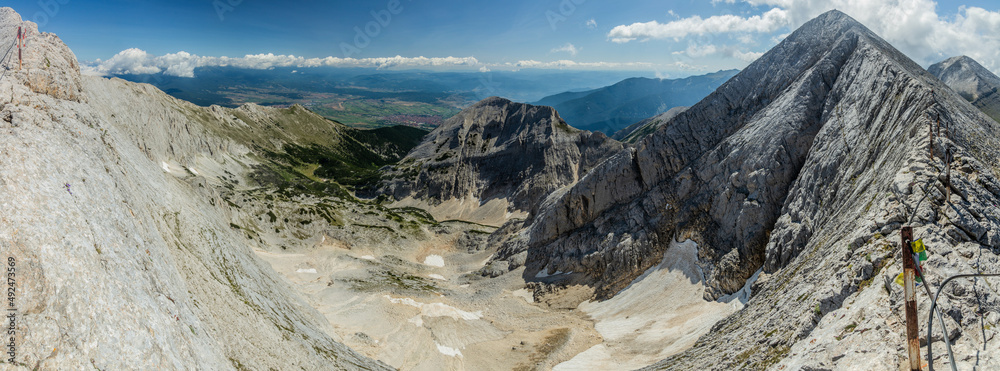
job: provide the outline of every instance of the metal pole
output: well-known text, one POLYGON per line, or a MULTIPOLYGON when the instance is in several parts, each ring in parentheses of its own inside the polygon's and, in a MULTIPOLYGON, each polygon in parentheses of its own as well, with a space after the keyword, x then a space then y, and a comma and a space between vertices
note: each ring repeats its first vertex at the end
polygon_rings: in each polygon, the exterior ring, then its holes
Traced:
POLYGON ((904 282, 905 306, 906 330, 908 355, 911 371, 916 371, 921 370, 920 364, 919 335, 919 327, 917 311, 917 305, 915 299, 915 287, 914 283, 915 269, 915 265, 912 258, 913 254, 911 244, 913 240, 912 227, 906 226, 901 228, 902 256, 904 268, 904 282))
POLYGON ((946 199, 946 203, 950 204, 951 185, 950 178, 950 165, 952 160, 951 151, 951 146, 947 144, 946 148, 945 159, 946 173, 945 177, 946 199))
POLYGON ((932 165, 933 167, 934 153, 934 128, 933 124, 930 124, 929 127, 929 159, 932 163, 931 167, 932 165))
MULTIPOLYGON (((990 277, 998 277, 1000 274, 961 274, 949 277, 942 282, 934 296, 931 305, 931 313, 935 312, 937 300, 948 283, 954 279, 959 278, 990 277)), ((947 338, 947 329, 944 329, 943 331, 952 370, 957 370, 954 359, 950 343, 947 338)), ((929 369, 933 371, 932 354, 932 343, 928 340, 928 355, 929 369)), ((928 333, 927 338, 930 339, 933 323, 933 317, 929 316, 928 321, 928 333)), ((939 311, 938 312, 939 321, 944 325, 943 319, 939 311)))
POLYGON ((19 66, 19 70, 23 69, 22 68, 22 51, 23 41, 22 43, 23 38, 22 27, 19 26, 18 30, 17 39, 18 50, 19 66))

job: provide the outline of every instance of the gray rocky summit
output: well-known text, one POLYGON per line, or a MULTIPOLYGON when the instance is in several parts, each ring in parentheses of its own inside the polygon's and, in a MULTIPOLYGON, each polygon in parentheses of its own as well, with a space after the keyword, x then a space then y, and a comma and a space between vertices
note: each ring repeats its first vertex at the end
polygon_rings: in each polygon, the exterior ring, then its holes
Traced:
MULTIPOLYGON (((400 149, 364 147, 344 126, 329 122, 299 106, 279 109, 248 105, 235 109, 198 106, 171 98, 152 86, 81 75, 74 55, 56 36, 42 33, 8 8, 0 8, 0 44, 9 43, 19 24, 31 38, 23 70, 12 70, 0 83, 0 255, 17 257, 20 363, 0 367, 51 369, 389 369, 342 343, 348 340, 370 352, 381 345, 363 330, 345 341, 332 321, 291 285, 311 285, 354 302, 363 286, 373 312, 402 308, 410 320, 378 324, 386 337, 419 334, 376 354, 416 368, 466 364, 479 349, 520 349, 532 335, 551 354, 540 364, 534 353, 522 353, 526 365, 544 367, 607 345, 569 317, 535 317, 551 308, 578 308, 579 301, 612 299, 676 253, 693 263, 680 274, 706 302, 732 309, 705 325, 700 337, 668 354, 652 349, 659 362, 648 368, 679 370, 780 369, 898 369, 904 357, 901 289, 891 282, 901 267, 900 228, 911 225, 932 254, 925 267, 931 285, 950 274, 1000 270, 1000 125, 970 103, 995 94, 994 80, 965 58, 954 59, 929 73, 849 16, 833 10, 811 20, 697 104, 643 121, 625 136, 632 145, 568 126, 552 108, 489 98, 466 109, 429 134, 397 164, 383 168, 378 191, 395 199, 471 208, 502 200, 499 229, 463 222, 437 221, 425 211, 360 200, 317 171, 325 160, 350 160, 351 148, 367 148, 373 155, 400 149), (320 258, 335 270, 326 280, 285 280, 262 257, 304 256, 326 245, 344 259, 320 258), (405 360, 411 339, 431 339, 422 349, 451 363, 418 363, 405 360), (468 296, 467 311, 438 302, 448 296, 468 296), (529 312, 527 330, 498 324, 529 312), (465 325, 477 340, 442 334, 465 325), (479 300, 488 294, 502 298, 503 307, 479 300), (405 267, 412 275, 394 275, 394 267, 405 267), (330 278, 342 272, 350 281, 330 278)), ((1000 297, 994 285, 973 281, 952 284, 939 303, 950 330, 927 339, 941 355, 944 336, 954 341, 961 368, 1000 368, 1000 357, 980 350, 1000 347, 1000 297)), ((288 266, 289 273, 318 274, 315 266, 288 266)), ((659 310, 642 295, 635 302, 659 310)), ((639 316, 638 328, 656 327, 639 316)), ((618 314, 635 308, 610 308, 618 314)))
POLYGON ((1000 87, 1000 78, 969 57, 965 56, 957 56, 945 60, 929 67, 928 71, 937 77, 975 106, 996 120, 1000 120, 1000 95, 998 91, 1000 87))
MULTIPOLYGON (((705 299, 714 299, 752 286, 753 297, 743 310, 721 322, 691 349, 656 366, 671 369, 699 369, 764 368, 786 358, 791 347, 834 324, 817 325, 826 313, 850 306, 847 299, 869 294, 874 302, 881 287, 868 285, 878 274, 888 275, 901 225, 911 224, 945 251, 970 247, 1000 248, 1000 217, 995 206, 1000 193, 997 183, 1000 126, 967 103, 962 97, 855 20, 840 12, 832 10, 808 22, 705 99, 663 124, 657 131, 595 168, 569 189, 550 197, 521 233, 507 232, 499 242, 498 266, 526 266, 525 279, 566 271, 564 283, 591 285, 596 299, 611 297, 667 254, 669 241, 691 239, 699 244, 699 263, 706 285, 705 299), (943 168, 966 168, 949 186, 953 188, 951 204, 944 201, 943 168), (944 163, 941 155, 947 146, 960 162, 944 163), (774 338, 762 348, 755 344, 766 335, 774 338), (759 270, 761 279, 749 280, 759 270), (930 130, 938 132, 931 143, 930 130)), ((788 361, 799 366, 830 367, 835 359, 800 354, 788 361)), ((951 272, 970 262, 960 258, 931 268, 951 272)), ((887 351, 869 361, 896 363, 894 351, 887 351)), ((546 286, 559 285, 561 281, 547 277, 546 286)), ((824 337, 823 346, 832 344, 832 335, 824 337)))
POLYGON ((387 170, 381 192, 389 194, 398 199, 413 197, 437 203, 449 200, 468 199, 484 203, 494 198, 508 201, 510 211, 532 212, 546 195, 559 188, 574 183, 612 153, 621 149, 623 145, 598 132, 581 131, 570 126, 550 107, 517 103, 493 96, 477 103, 449 119, 425 137, 421 143, 396 165, 387 170))
POLYGON ((1000 78, 995 75, 969 56, 955 56, 930 66, 927 70, 944 82, 969 101, 976 101, 986 94, 991 92, 1000 86, 1000 78))

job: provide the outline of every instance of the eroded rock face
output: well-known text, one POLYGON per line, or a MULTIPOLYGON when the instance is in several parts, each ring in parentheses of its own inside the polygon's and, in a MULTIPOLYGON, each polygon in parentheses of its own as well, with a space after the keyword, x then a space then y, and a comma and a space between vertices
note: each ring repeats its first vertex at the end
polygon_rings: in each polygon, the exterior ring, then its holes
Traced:
POLYGON ((566 124, 551 107, 526 105, 493 96, 480 102, 451 118, 424 138, 423 142, 396 165, 386 170, 380 193, 391 195, 397 199, 412 197, 436 203, 454 199, 469 199, 484 203, 493 199, 506 199, 510 205, 510 211, 533 212, 543 198, 554 190, 575 182, 611 154, 622 149, 622 145, 603 134, 577 130, 566 124))
MULTIPOLYGON (((901 361, 897 347, 880 344, 905 332, 904 324, 894 319, 902 310, 902 290, 891 282, 900 271, 899 230, 904 225, 914 226, 915 236, 930 244, 933 257, 926 265, 928 274, 939 282, 943 276, 980 269, 997 269, 998 261, 990 231, 1000 228, 1000 214, 994 211, 1000 196, 995 190, 1000 127, 935 78, 841 12, 829 12, 803 26, 785 41, 798 45, 832 29, 841 36, 832 47, 808 48, 798 52, 832 56, 841 42, 850 45, 845 54, 826 63, 823 58, 806 71, 828 70, 831 78, 807 85, 814 90, 827 90, 815 132, 797 171, 791 178, 770 232, 765 231, 760 279, 752 283, 753 296, 744 309, 719 323, 692 348, 656 364, 650 369, 764 369, 776 364, 782 369, 896 369, 901 361), (944 172, 949 165, 952 170, 950 204, 945 199, 944 172), (944 148, 951 147, 956 159, 948 163, 941 157, 944 148), (936 131, 936 118, 941 117, 941 131, 936 131)), ((966 291, 942 305, 951 325, 967 334, 963 349, 986 342, 973 318, 978 308, 997 308, 992 288, 975 294, 966 291)), ((738 273, 740 264, 715 266, 716 283, 726 280, 725 270, 738 273)), ((752 269, 755 260, 742 259, 752 269)), ((789 107, 785 114, 802 111, 789 107)))
POLYGON ((929 67, 927 71, 940 79, 979 109, 996 120, 1000 120, 1000 94, 998 90, 1000 86, 1000 78, 985 68, 973 59, 966 56, 951 57, 929 67))
POLYGON ((866 203, 891 179, 877 175, 898 170, 911 149, 928 136, 929 116, 947 119, 955 132, 968 130, 970 140, 977 135, 987 139, 993 128, 936 79, 857 22, 838 12, 830 12, 808 23, 701 102, 672 119, 630 151, 621 152, 594 169, 569 190, 551 196, 528 226, 529 232, 514 235, 502 243, 498 260, 517 255, 516 245, 526 251, 527 278, 540 270, 585 273, 601 298, 613 294, 658 260, 670 239, 692 238, 699 243, 699 256, 708 287, 705 296, 710 299, 738 290, 759 267, 770 273, 787 266, 795 257, 827 236, 832 219, 838 221, 838 229, 856 222, 837 213, 837 207, 866 203), (973 124, 968 129, 957 127, 962 119, 973 124))
POLYGON ((15 258, 18 277, 18 312, 17 367, 47 369, 224 369, 248 367, 326 369, 388 369, 382 364, 360 355, 338 342, 328 321, 306 303, 269 266, 255 255, 252 245, 232 223, 232 211, 221 199, 214 175, 240 177, 252 161, 245 146, 212 130, 206 123, 212 116, 208 109, 175 100, 148 86, 94 77, 80 78, 75 58, 54 35, 39 33, 9 8, 0 8, 0 37, 9 40, 17 25, 27 26, 29 37, 25 69, 8 74, 0 83, 0 185, 0 256, 15 258))
POLYGON ((927 70, 965 98, 971 102, 976 100, 1000 87, 1000 78, 985 68, 972 58, 963 55, 949 58, 943 61, 930 66, 927 70))
POLYGON ((49 33, 39 33, 37 23, 23 20, 12 8, 0 8, 0 45, 6 47, 15 43, 18 27, 21 27, 25 45, 22 49, 22 64, 19 68, 16 45, 6 61, 6 65, 11 68, 6 78, 16 79, 30 88, 33 92, 52 96, 59 99, 74 101, 79 101, 83 98, 79 65, 74 54, 56 35, 49 33))

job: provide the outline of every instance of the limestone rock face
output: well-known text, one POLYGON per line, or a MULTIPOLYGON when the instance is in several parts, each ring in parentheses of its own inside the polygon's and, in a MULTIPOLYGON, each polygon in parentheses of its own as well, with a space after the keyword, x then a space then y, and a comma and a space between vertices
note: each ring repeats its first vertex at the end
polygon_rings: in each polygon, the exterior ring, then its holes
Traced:
POLYGON ((934 75, 969 101, 975 101, 988 93, 994 92, 996 88, 1000 87, 1000 78, 995 75, 973 59, 967 56, 955 56, 930 66, 927 71, 934 75))
MULTIPOLYGON (((766 180, 744 179, 741 170, 722 170, 733 182, 720 188, 708 187, 723 195, 734 186, 744 186, 752 195, 765 187, 772 189, 757 196, 739 196, 741 214, 716 213, 717 197, 704 210, 710 215, 709 228, 687 227, 682 220, 673 227, 680 233, 689 233, 715 247, 701 256, 715 263, 705 268, 706 280, 725 294, 751 269, 762 272, 756 281, 746 283, 754 295, 742 310, 715 325, 693 348, 653 365, 653 369, 896 369, 902 361, 900 343, 885 344, 885 339, 901 339, 906 326, 895 318, 903 311, 902 289, 892 282, 901 267, 899 228, 908 224, 929 245, 933 258, 926 263, 927 274, 937 282, 952 274, 1000 268, 991 232, 1000 228, 1000 192, 996 192, 1000 126, 967 103, 963 98, 848 16, 833 10, 809 22, 764 56, 744 71, 748 77, 798 75, 784 85, 787 92, 771 98, 755 89, 744 90, 768 103, 752 117, 764 126, 738 128, 724 144, 752 129, 758 150, 735 146, 725 152, 775 160, 771 164, 757 162, 757 171, 767 172, 766 180), (781 140, 781 152, 758 152, 774 140, 781 140), (735 243, 712 235, 726 229, 735 243), (941 154, 949 147, 954 155, 949 162, 941 154), (759 220, 754 224, 742 218, 749 212, 759 220), (946 168, 951 168, 950 182, 945 182, 946 168), (946 187, 951 189, 951 200, 945 200, 946 187), (796 133, 788 127, 809 128, 796 133)), ((974 294, 968 286, 949 287, 959 293, 941 302, 952 339, 956 328, 963 334, 957 348, 967 351, 990 341, 974 318, 977 308, 997 308, 992 288, 974 294)), ((689 172, 693 184, 704 178, 705 167, 693 166, 689 172)), ((657 135, 670 130, 670 124, 641 145, 651 148, 657 135)), ((683 181, 674 183, 679 195, 685 195, 683 181)), ((923 314, 927 314, 927 298, 920 298, 923 314)), ((943 344, 937 343, 935 355, 943 354, 943 344)), ((982 362, 996 368, 996 358, 982 362)), ((977 361, 965 358, 959 368, 977 361)))
POLYGON ((384 364, 368 359, 338 342, 328 321, 299 297, 279 275, 253 252, 256 245, 231 223, 233 211, 220 196, 219 177, 241 178, 252 161, 246 145, 212 131, 210 109, 175 100, 152 87, 95 77, 80 77, 75 58, 54 35, 40 33, 8 8, 0 8, 0 37, 10 40, 12 26, 27 25, 29 37, 25 69, 0 80, 0 189, 0 257, 16 259, 18 320, 17 355, 15 368, 60 369, 231 369, 235 368, 388 369, 384 364))
POLYGON ((551 107, 526 105, 493 96, 475 104, 451 118, 432 132, 398 164, 386 170, 380 193, 388 194, 398 199, 411 197, 437 203, 453 199, 472 200, 484 203, 494 199, 505 199, 510 205, 507 211, 532 212, 546 195, 556 189, 574 183, 611 154, 622 149, 622 145, 603 134, 577 130, 566 124, 551 107))
POLYGON ((17 46, 13 48, 4 65, 11 69, 6 78, 13 78, 28 86, 33 92, 52 96, 63 100, 78 101, 82 100, 82 91, 80 69, 75 55, 56 35, 49 33, 39 33, 37 23, 23 20, 12 8, 0 8, 0 43, 5 51, 8 46, 15 44, 18 27, 22 28, 25 45, 22 49, 22 65, 19 69, 18 63, 17 46))
POLYGON ((973 59, 966 56, 959 56, 950 58, 929 67, 928 71, 940 79, 979 109, 996 120, 1000 120, 1000 95, 998 91, 1000 87, 1000 78, 985 68, 973 59))
MULTIPOLYGON (((523 232, 503 241, 497 259, 511 259, 525 252, 526 278, 541 270, 582 273, 596 289, 597 297, 609 297, 658 260, 671 239, 693 238, 699 244, 699 257, 707 285, 706 298, 713 299, 740 289, 755 271, 777 272, 803 253, 837 239, 835 231, 854 231, 861 219, 845 212, 884 200, 894 175, 928 135, 930 117, 942 117, 952 136, 980 159, 995 158, 997 125, 973 109, 939 81, 856 21, 836 10, 812 20, 699 103, 672 119, 630 151, 620 152, 591 171, 570 189, 551 195, 523 232)), ((893 223, 882 221, 879 228, 893 223)))

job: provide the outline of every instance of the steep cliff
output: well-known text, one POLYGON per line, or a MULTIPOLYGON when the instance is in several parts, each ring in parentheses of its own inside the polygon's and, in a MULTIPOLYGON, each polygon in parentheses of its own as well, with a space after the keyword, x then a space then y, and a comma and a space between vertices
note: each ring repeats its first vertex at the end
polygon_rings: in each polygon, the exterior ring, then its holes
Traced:
POLYGON ((985 68, 973 59, 966 56, 951 57, 929 67, 927 71, 940 79, 964 98, 995 120, 1000 121, 1000 96, 997 91, 1000 87, 1000 78, 985 68))
POLYGON ((444 219, 473 214, 473 210, 494 201, 501 203, 499 216, 479 219, 472 217, 474 221, 499 224, 506 220, 505 213, 532 213, 542 199, 552 191, 575 182, 612 153, 621 150, 622 145, 602 134, 578 130, 566 124, 552 108, 516 103, 493 96, 464 110, 427 135, 421 143, 396 165, 385 170, 380 193, 392 195, 397 200, 412 198, 429 201, 431 206, 462 202, 467 204, 440 213, 444 219))
MULTIPOLYGON (((54 35, 37 33, 37 25, 24 21, 8 7, 0 9, 0 40, 11 41, 18 25, 28 30, 24 69, 10 71, 0 83, 0 132, 0 254, 17 262, 17 365, 45 369, 231 369, 235 368, 384 369, 385 365, 359 355, 338 342, 329 323, 303 300, 253 250, 260 247, 232 225, 233 214, 240 211, 226 203, 223 190, 244 190, 254 156, 249 147, 204 125, 213 110, 177 101, 150 87, 80 75, 74 54, 54 35)), ((264 110, 274 117, 284 115, 278 110, 264 110)))
POLYGON ((739 366, 757 368, 788 355, 753 351, 754 337, 775 329, 789 336, 773 339, 772 349, 791 346, 809 335, 824 314, 837 309, 887 264, 894 251, 886 245, 910 218, 949 249, 968 245, 995 247, 1000 243, 1000 218, 990 205, 997 205, 996 168, 1000 125, 981 114, 942 83, 856 21, 833 10, 809 22, 702 101, 685 111, 628 151, 621 152, 594 169, 570 189, 550 197, 523 231, 494 234, 500 252, 495 265, 503 267, 528 266, 523 277, 534 282, 552 273, 573 272, 541 279, 547 287, 572 283, 592 286, 596 298, 609 298, 662 258, 671 240, 693 239, 699 246, 698 257, 708 300, 748 287, 747 281, 759 269, 765 278, 757 282, 746 308, 718 325, 691 350, 662 365, 724 369, 739 366), (951 206, 943 206, 943 185, 937 176, 944 167, 941 157, 945 146, 951 146, 971 180, 959 183, 951 206), (935 158, 929 160, 929 132, 940 117, 944 134, 935 137, 935 158))

